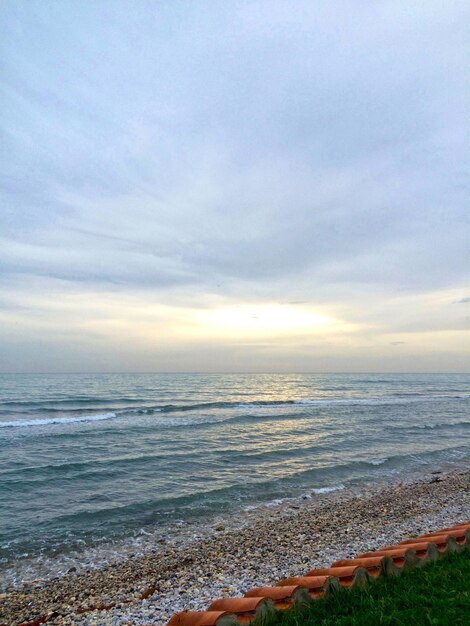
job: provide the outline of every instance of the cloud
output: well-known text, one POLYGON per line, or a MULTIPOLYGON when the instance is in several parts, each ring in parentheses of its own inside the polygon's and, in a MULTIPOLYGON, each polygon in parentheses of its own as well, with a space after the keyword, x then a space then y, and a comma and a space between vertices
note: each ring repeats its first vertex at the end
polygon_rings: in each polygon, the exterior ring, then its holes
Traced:
MULTIPOLYGON (((36 316, 51 314, 47 301, 61 297, 82 315, 88 298, 100 304, 99 318, 119 318, 128 333, 136 321, 124 304, 130 300, 143 311, 159 303, 175 311, 299 302, 297 306, 324 312, 356 328, 358 346, 367 334, 376 338, 385 356, 390 342, 384 334, 466 330, 468 320, 448 308, 448 297, 460 297, 468 281, 468 243, 470 236, 468 209, 468 87, 463 69, 468 57, 467 2, 429 2, 413 11, 406 2, 384 2, 371 9, 369 3, 258 2, 203 7, 135 2, 130 12, 125 4, 7 3, 2 12, 5 36, 0 44, 4 64, 0 79, 3 94, 0 217, 0 283, 11 329, 15 323, 14 306, 25 337, 36 338, 36 316), (109 296, 123 302, 121 315, 104 304, 109 296)), ((52 317, 56 328, 67 334, 69 310, 52 317)), ((101 327, 103 363, 108 363, 112 340, 101 327)), ((292 369, 309 359, 298 348, 288 353, 292 369)), ((11 347, 9 367, 21 368, 26 356, 15 357, 11 347)), ((78 329, 63 348, 72 353, 78 343, 78 329)), ((321 362, 345 366, 334 351, 321 362)), ((255 356, 253 344, 244 358, 247 363, 255 356)), ((343 346, 346 354, 352 340, 348 333, 343 346)), ((184 354, 176 337, 172 350, 184 354)))

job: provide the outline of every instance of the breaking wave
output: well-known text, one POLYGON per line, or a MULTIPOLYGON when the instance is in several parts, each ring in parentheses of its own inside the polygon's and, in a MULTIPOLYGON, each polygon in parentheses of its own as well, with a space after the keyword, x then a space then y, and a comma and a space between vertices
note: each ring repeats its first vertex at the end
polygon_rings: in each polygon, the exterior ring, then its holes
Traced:
POLYGON ((112 412, 107 413, 75 416, 38 419, 33 419, 27 420, 21 419, 13 421, 4 422, 0 422, 0 428, 19 428, 40 426, 65 424, 72 423, 108 420, 116 417, 116 413, 112 412))

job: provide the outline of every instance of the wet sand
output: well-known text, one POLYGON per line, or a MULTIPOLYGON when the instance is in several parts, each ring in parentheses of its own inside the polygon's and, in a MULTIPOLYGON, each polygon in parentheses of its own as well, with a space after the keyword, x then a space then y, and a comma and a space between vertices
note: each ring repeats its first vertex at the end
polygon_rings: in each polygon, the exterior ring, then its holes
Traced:
POLYGON ((99 569, 81 572, 72 571, 51 581, 37 580, 0 594, 0 624, 11 625, 34 620, 49 614, 51 624, 102 625, 145 624, 165 624, 173 612, 184 609, 204 609, 214 598, 239 596, 252 587, 272 584, 283 577, 300 575, 310 568, 328 566, 334 559, 351 557, 359 552, 396 542, 410 535, 429 531, 468 519, 470 515, 470 471, 430 473, 410 482, 390 485, 371 485, 319 495, 313 498, 286 501, 270 507, 265 506, 226 523, 216 522, 201 536, 196 535, 172 544, 157 543, 147 554, 130 556, 99 569))

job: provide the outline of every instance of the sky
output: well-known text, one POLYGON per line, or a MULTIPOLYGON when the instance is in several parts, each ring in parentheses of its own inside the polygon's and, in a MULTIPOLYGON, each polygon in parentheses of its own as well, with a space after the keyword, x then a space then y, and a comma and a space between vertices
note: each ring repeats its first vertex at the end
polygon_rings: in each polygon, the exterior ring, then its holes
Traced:
POLYGON ((470 115, 470 4, 466 1, 336 0, 104 1, 3 0, 0 6, 0 372, 208 371, 335 372, 470 372, 470 115))

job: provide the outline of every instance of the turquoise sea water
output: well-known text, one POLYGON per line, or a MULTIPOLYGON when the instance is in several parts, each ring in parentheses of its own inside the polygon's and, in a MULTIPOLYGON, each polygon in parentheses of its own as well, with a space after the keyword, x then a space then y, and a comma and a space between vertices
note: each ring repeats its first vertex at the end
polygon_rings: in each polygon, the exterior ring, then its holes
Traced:
POLYGON ((76 551, 105 542, 120 541, 180 522, 201 519, 290 496, 311 495, 330 489, 433 469, 467 463, 470 457, 470 379, 469 375, 269 374, 225 375, 209 374, 0 375, 0 568, 76 551))

